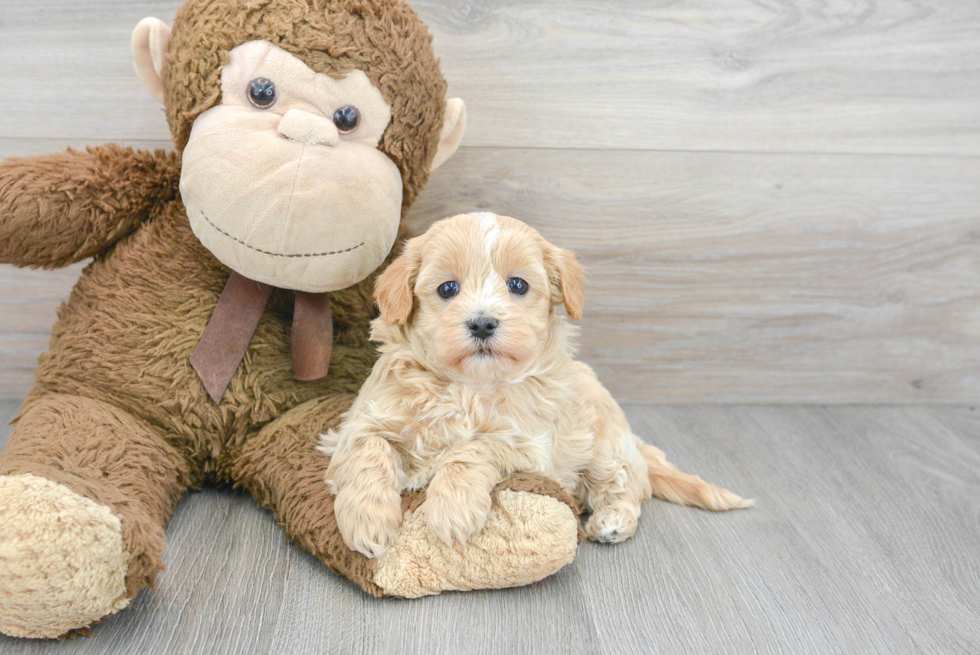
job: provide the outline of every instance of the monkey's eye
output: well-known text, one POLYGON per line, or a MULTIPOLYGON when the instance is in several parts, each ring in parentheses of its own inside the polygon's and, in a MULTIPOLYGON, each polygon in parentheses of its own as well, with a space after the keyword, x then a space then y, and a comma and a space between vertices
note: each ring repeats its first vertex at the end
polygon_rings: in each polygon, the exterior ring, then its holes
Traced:
POLYGON ((508 280, 508 288, 511 293, 522 296, 526 294, 529 289, 528 283, 522 278, 513 277, 508 280))
POLYGON ((349 133, 355 130, 359 124, 360 114, 356 107, 348 105, 337 109, 334 113, 332 119, 339 132, 343 134, 349 133))
POLYGON ((248 98, 251 104, 257 108, 262 109, 267 109, 273 106, 276 102, 278 98, 278 94, 276 86, 271 80, 263 77, 253 79, 248 85, 247 92, 248 98))
POLYGON ((458 283, 454 281, 447 281, 440 285, 437 290, 439 296, 444 299, 449 299, 457 295, 459 291, 458 283))

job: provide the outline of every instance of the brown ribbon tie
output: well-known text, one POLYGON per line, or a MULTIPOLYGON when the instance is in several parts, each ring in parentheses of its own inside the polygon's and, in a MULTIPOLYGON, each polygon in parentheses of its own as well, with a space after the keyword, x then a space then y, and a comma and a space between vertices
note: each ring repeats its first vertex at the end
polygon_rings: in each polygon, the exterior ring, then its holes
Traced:
MULTIPOLYGON (((218 403, 245 354, 274 288, 233 272, 225 286, 201 339, 190 360, 213 401, 218 403)), ((327 376, 332 349, 333 327, 329 299, 327 293, 310 293, 296 291, 291 335, 291 352, 294 378, 301 381, 312 381, 327 376)))

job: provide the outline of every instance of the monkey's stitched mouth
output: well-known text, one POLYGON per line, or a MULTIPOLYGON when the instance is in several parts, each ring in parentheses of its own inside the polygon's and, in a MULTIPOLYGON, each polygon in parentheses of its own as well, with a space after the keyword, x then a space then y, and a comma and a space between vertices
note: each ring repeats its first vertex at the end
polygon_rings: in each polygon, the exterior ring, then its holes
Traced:
POLYGON ((352 251, 364 245, 365 241, 354 246, 340 250, 317 253, 303 253, 297 254, 277 253, 258 248, 249 244, 242 240, 230 234, 212 222, 202 210, 201 215, 216 231, 248 248, 261 253, 273 256, 291 258, 316 257, 326 256, 340 254, 352 251))

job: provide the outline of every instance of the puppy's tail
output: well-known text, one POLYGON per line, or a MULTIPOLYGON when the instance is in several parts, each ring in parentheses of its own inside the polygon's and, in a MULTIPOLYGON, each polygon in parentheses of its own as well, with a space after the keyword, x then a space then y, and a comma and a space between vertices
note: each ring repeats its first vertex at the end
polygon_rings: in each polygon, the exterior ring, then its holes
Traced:
POLYGON ((647 463, 649 476, 653 494, 659 498, 682 505, 690 505, 714 511, 723 511, 751 506, 754 501, 745 499, 726 489, 709 484, 697 476, 679 471, 667 461, 662 450, 641 442, 640 449, 647 463))

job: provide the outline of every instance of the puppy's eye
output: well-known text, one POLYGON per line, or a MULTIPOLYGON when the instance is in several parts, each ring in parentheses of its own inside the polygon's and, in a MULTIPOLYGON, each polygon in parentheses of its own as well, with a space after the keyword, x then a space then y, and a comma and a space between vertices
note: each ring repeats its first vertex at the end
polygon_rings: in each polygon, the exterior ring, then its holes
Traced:
POLYGON ((529 289, 528 283, 522 278, 513 277, 508 280, 508 288, 511 293, 522 296, 526 294, 529 289))
POLYGON ((249 82, 247 89, 247 95, 249 100, 252 105, 260 109, 267 109, 273 106, 276 102, 278 98, 278 94, 276 86, 269 78, 259 77, 249 82))
POLYGON ((458 283, 454 281, 447 281, 439 286, 437 290, 439 296, 444 299, 448 299, 457 295, 459 291, 458 283))
POLYGON ((356 129, 359 123, 360 115, 356 107, 348 105, 340 108, 335 111, 332 119, 339 132, 343 134, 352 132, 356 129))

